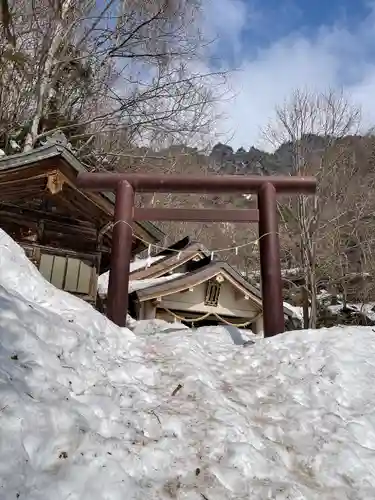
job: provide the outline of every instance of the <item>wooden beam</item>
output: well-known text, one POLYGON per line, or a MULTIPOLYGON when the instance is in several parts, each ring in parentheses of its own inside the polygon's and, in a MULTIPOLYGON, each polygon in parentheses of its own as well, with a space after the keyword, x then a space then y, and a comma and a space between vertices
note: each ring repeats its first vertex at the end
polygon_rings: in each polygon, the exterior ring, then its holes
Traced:
POLYGON ((259 176, 237 175, 202 175, 198 176, 178 174, 159 175, 151 174, 137 174, 114 172, 98 173, 80 172, 77 178, 77 185, 84 189, 95 191, 113 191, 120 181, 126 181, 130 183, 136 192, 181 193, 210 193, 214 194, 223 193, 236 193, 240 194, 251 193, 257 193, 265 184, 272 183, 278 193, 291 194, 301 193, 312 194, 316 193, 317 180, 312 177, 288 176, 259 176))
POLYGON ((58 233, 74 234, 83 238, 90 238, 95 242, 97 237, 97 230, 93 227, 89 227, 86 225, 70 224, 46 217, 41 217, 31 213, 26 214, 10 212, 0 210, 0 224, 5 222, 23 225, 27 225, 30 221, 36 224, 42 220, 45 224, 45 231, 50 231, 58 233))
POLYGON ((100 252, 95 250, 87 251, 78 250, 78 251, 73 250, 69 249, 64 249, 53 247, 46 245, 41 245, 37 243, 31 243, 27 241, 20 241, 20 247, 28 249, 38 249, 44 253, 63 256, 68 256, 78 258, 83 260, 88 259, 92 260, 94 259, 98 260, 100 257, 100 252))
POLYGON ((47 173, 45 172, 32 175, 28 175, 25 179, 25 177, 17 176, 13 176, 7 172, 4 172, 0 174, 0 185, 2 189, 8 186, 18 185, 22 185, 26 181, 30 182, 35 180, 43 182, 43 180, 47 178, 47 173))
POLYGON ((211 209, 159 208, 134 208, 134 221, 177 221, 200 222, 235 222, 240 223, 259 222, 259 214, 257 209, 211 209))
MULTIPOLYGON (((45 234, 51 235, 56 234, 57 236, 63 234, 63 238, 79 238, 82 242, 86 241, 90 245, 97 243, 103 251, 107 251, 108 238, 111 242, 112 234, 112 222, 108 230, 103 236, 101 241, 97 242, 98 232, 93 225, 85 221, 79 221, 78 224, 71 221, 65 216, 60 216, 56 214, 26 208, 18 209, 13 206, 6 206, 7 210, 1 210, 1 203, 0 205, 0 227, 5 225, 10 226, 23 226, 31 223, 35 224, 37 229, 37 224, 43 222, 45 234), (104 242, 104 237, 106 240, 105 245, 104 242)), ((133 246, 137 244, 138 240, 134 235, 133 246)))
MULTIPOLYGON (((71 225, 76 225, 77 221, 77 217, 73 215, 60 214, 59 212, 48 211, 30 207, 26 206, 18 206, 12 203, 0 203, 0 217, 2 212, 6 214, 13 214, 17 217, 18 216, 22 216, 25 218, 30 218, 36 220, 45 219, 43 220, 54 222, 66 224, 71 225)), ((83 226, 87 227, 91 229, 95 229, 95 226, 92 222, 79 220, 79 226, 83 226)))

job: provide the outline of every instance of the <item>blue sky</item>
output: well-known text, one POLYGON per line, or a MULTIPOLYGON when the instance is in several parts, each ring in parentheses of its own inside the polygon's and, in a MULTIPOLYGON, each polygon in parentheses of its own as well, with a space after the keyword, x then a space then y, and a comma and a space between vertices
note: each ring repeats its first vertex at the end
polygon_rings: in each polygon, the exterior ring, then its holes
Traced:
POLYGON ((269 0, 249 0, 243 2, 254 14, 255 19, 259 18, 259 23, 250 23, 243 31, 242 35, 244 44, 253 47, 266 46, 279 38, 287 36, 293 33, 309 37, 314 37, 318 31, 324 28, 328 29, 334 25, 344 27, 354 27, 363 21, 371 12, 371 4, 363 0, 269 0))
POLYGON ((218 130, 227 136, 234 147, 260 145, 260 130, 272 117, 275 105, 280 104, 297 88, 305 88, 318 91, 330 88, 343 89, 354 102, 363 106, 364 123, 369 126, 375 124, 375 2, 359 0, 204 0, 206 14, 205 29, 207 35, 215 39, 212 50, 216 67, 237 69, 230 79, 231 89, 236 97, 220 106, 227 119, 219 121, 218 130))

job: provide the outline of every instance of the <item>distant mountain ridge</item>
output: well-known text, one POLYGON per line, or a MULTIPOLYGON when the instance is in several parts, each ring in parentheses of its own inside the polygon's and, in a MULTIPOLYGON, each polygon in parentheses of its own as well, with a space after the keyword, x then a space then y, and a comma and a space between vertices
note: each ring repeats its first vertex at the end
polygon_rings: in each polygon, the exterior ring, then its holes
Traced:
MULTIPOLYGON (((291 173, 294 159, 295 144, 292 142, 286 142, 279 147, 274 153, 269 153, 256 148, 252 146, 247 152, 243 147, 234 152, 233 147, 220 143, 216 144, 209 155, 209 159, 211 166, 222 173, 231 174, 273 175, 287 175, 291 173)), ((305 144, 310 152, 318 151, 324 149, 327 143, 327 139, 313 134, 304 136, 302 140, 305 144)))

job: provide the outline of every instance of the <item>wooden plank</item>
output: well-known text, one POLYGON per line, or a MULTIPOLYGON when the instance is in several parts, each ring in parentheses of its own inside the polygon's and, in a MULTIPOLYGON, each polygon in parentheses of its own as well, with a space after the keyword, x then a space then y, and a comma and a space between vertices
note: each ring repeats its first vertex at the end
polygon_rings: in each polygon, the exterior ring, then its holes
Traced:
POLYGON ((79 220, 79 224, 76 224, 77 218, 75 214, 67 215, 57 212, 42 210, 36 208, 32 208, 28 206, 20 206, 10 203, 0 203, 0 218, 2 214, 9 217, 15 216, 15 218, 21 218, 22 220, 29 219, 37 221, 42 220, 53 222, 60 224, 67 224, 71 226, 85 227, 95 231, 95 226, 92 222, 79 220))
POLYGON ((134 221, 177 221, 200 222, 225 222, 240 223, 259 222, 259 214, 257 209, 196 209, 174 208, 134 208, 134 221))
POLYGON ((14 178, 9 178, 9 176, 4 176, 4 175, 0 177, 0 185, 2 189, 3 189, 9 186, 19 185, 23 185, 26 180, 29 182, 38 181, 40 182, 47 181, 47 173, 40 173, 42 174, 28 176, 27 179, 23 178, 24 177, 14 178))
POLYGON ((55 201, 71 213, 76 212, 80 214, 80 218, 84 218, 89 221, 94 221, 100 227, 113 219, 113 212, 109 214, 94 201, 86 196, 92 193, 83 193, 65 184, 63 191, 51 198, 57 200, 55 201))
POLYGON ((64 249, 53 247, 46 245, 40 245, 36 243, 20 242, 21 246, 26 249, 37 249, 42 253, 46 255, 56 255, 66 257, 70 257, 88 261, 91 262, 95 262, 100 257, 100 253, 97 251, 79 251, 64 249))
POLYGON ((44 190, 44 184, 38 183, 31 183, 33 182, 28 183, 27 181, 22 181, 22 183, 17 185, 9 186, 2 186, 0 183, 1 200, 8 198, 14 198, 18 200, 18 196, 28 194, 34 196, 42 194, 44 190))
POLYGON ((72 224, 66 223, 66 221, 62 222, 46 217, 39 217, 35 214, 27 213, 29 214, 19 214, 0 210, 0 222, 9 222, 21 225, 26 225, 30 222, 37 223, 42 220, 45 222, 45 230, 60 233, 74 234, 83 238, 86 237, 91 237, 94 241, 97 237, 97 232, 95 227, 88 227, 88 225, 72 224))

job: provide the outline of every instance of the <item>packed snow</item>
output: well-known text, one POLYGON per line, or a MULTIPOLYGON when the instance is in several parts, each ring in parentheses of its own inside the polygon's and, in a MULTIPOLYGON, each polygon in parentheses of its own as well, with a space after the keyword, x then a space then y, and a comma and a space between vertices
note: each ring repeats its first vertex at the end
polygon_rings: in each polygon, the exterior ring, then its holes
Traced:
POLYGON ((368 319, 371 323, 375 321, 375 303, 371 302, 365 303, 353 303, 344 301, 342 295, 334 296, 324 291, 317 297, 322 307, 325 307, 333 316, 337 315, 338 316, 346 311, 348 313, 357 313, 368 319))
POLYGON ((373 499, 375 488, 375 334, 371 328, 340 328, 291 332, 270 339, 254 338, 242 345, 222 327, 193 330, 159 321, 134 323, 132 331, 118 328, 88 305, 46 283, 16 244, 4 232, 0 234, 0 499, 38 500, 109 500, 157 499, 200 500, 255 499, 298 500, 373 499))
POLYGON ((130 272, 135 272, 135 271, 149 267, 159 261, 166 257, 164 256, 166 255, 158 255, 154 256, 149 256, 146 258, 138 258, 134 260, 134 261, 130 263, 130 272))
MULTIPOLYGON (((160 284, 171 279, 174 279, 182 274, 177 273, 172 275, 164 276, 159 278, 140 280, 132 280, 130 275, 129 293, 147 287, 151 286, 155 284, 160 284)), ((151 256, 144 259, 137 259, 130 263, 130 274, 138 270, 144 269, 154 264, 159 261, 165 257, 163 254, 158 256, 151 256)), ((104 298, 107 296, 109 280, 109 271, 108 271, 99 276, 98 283, 98 292, 101 297, 104 298)))
MULTIPOLYGON (((163 276, 156 278, 152 278, 140 280, 130 280, 128 289, 129 293, 162 284, 180 277, 186 273, 171 273, 173 274, 163 276)), ((98 283, 98 293, 102 298, 106 298, 108 293, 109 275, 108 272, 99 276, 98 283)))
POLYGON ((287 311, 290 316, 291 317, 301 322, 303 321, 303 308, 298 306, 294 306, 286 302, 283 303, 284 309, 284 311, 287 311))

